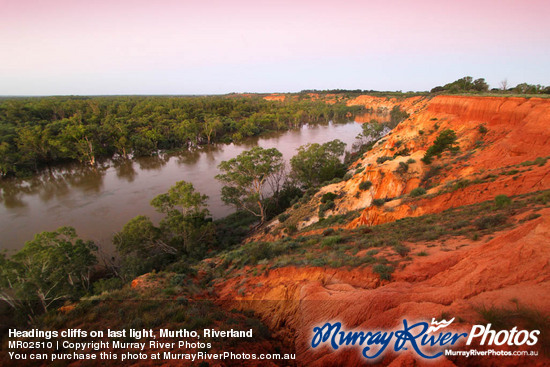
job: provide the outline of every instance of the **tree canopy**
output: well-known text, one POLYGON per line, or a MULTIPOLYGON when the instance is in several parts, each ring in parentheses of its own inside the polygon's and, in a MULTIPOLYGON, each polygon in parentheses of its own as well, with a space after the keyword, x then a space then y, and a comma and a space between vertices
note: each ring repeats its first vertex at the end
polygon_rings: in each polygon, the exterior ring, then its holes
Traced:
POLYGON ((362 106, 348 106, 340 101, 331 105, 321 101, 306 100, 300 97, 283 103, 264 100, 261 96, 155 97, 122 96, 118 97, 64 97, 10 98, 0 99, 0 176, 12 174, 24 174, 35 171, 43 166, 69 160, 74 160, 93 165, 100 157, 129 157, 155 155, 160 150, 183 148, 193 148, 200 145, 236 141, 268 131, 282 131, 298 127, 305 123, 327 122, 333 119, 349 119, 349 115, 362 110, 362 106))
POLYGON ((315 143, 302 146, 298 149, 298 153, 290 159, 292 177, 307 188, 317 186, 323 182, 331 180, 336 177, 340 177, 344 175, 345 171, 345 167, 341 161, 341 157, 344 153, 346 144, 336 138, 335 140, 322 144, 315 143))
POLYGON ((265 199, 268 194, 273 194, 278 190, 285 175, 284 174, 285 165, 282 157, 282 153, 275 148, 266 149, 259 147, 255 147, 250 150, 244 152, 240 154, 235 158, 221 162, 218 168, 223 172, 215 177, 224 184, 222 191, 222 200, 226 203, 234 206, 238 209, 245 210, 257 216, 262 224, 266 219, 265 199))
POLYGON ((32 241, 28 241, 22 249, 10 258, 0 254, 0 298, 16 309, 23 310, 31 314, 37 312, 46 312, 52 306, 59 305, 62 300, 77 298, 89 289, 91 271, 97 260, 94 252, 98 249, 92 241, 85 241, 77 237, 75 230, 71 227, 63 227, 53 232, 43 232, 36 235, 32 241))

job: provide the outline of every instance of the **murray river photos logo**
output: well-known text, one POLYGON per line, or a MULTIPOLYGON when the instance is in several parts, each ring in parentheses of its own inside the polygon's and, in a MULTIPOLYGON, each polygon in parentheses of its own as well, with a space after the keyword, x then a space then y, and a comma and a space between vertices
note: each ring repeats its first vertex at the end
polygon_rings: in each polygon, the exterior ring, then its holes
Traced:
POLYGON ((454 332, 447 329, 455 319, 437 321, 433 318, 431 324, 424 321, 412 323, 405 319, 402 320, 402 328, 391 330, 365 331, 357 330, 347 331, 343 329, 340 322, 331 323, 327 322, 322 326, 314 326, 311 344, 312 348, 316 348, 321 345, 327 345, 335 350, 347 346, 361 347, 361 355, 367 359, 375 359, 379 357, 386 351, 392 349, 396 352, 411 350, 421 357, 427 359, 434 359, 442 356, 446 350, 465 341, 465 345, 471 345, 474 341, 482 345, 492 346, 511 345, 519 346, 523 345, 534 346, 538 341, 539 330, 528 331, 524 330, 518 330, 516 326, 510 330, 503 330, 497 331, 491 329, 491 324, 483 325, 474 325, 469 333, 461 332, 454 332))

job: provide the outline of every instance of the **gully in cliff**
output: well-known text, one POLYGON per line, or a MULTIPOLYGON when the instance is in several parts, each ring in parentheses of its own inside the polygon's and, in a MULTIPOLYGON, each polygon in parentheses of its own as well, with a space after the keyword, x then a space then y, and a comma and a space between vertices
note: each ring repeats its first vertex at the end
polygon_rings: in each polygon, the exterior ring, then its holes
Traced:
POLYGON ((438 329, 444 328, 449 325, 454 320, 437 322, 432 319, 432 326, 426 322, 420 322, 410 325, 408 321, 403 319, 403 330, 383 331, 341 331, 342 326, 340 322, 332 323, 327 323, 320 327, 313 327, 313 335, 311 343, 312 348, 316 348, 322 343, 329 341, 331 347, 336 350, 343 346, 363 346, 362 355, 368 359, 375 359, 380 356, 393 342, 393 350, 397 352, 411 348, 420 356, 427 359, 432 359, 437 358, 443 355, 443 351, 439 350, 435 353, 426 351, 428 349, 431 351, 444 346, 448 347, 456 344, 461 338, 465 338, 469 335, 465 333, 442 332, 435 334, 438 329))

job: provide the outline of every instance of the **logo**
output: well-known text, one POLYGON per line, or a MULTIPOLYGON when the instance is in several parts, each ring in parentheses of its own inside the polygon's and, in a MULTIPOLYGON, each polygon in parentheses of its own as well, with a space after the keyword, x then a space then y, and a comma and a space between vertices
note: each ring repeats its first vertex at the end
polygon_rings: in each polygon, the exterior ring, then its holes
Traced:
POLYGON ((518 346, 525 345, 534 346, 538 341, 539 330, 528 331, 524 330, 518 330, 516 326, 510 330, 491 331, 491 324, 485 325, 474 325, 469 333, 451 331, 446 329, 452 324, 455 319, 437 321, 432 318, 431 324, 424 321, 412 323, 405 319, 402 320, 402 328, 391 330, 345 330, 340 322, 332 323, 328 322, 321 326, 314 327, 310 346, 314 349, 324 344, 328 345, 334 350, 349 346, 360 347, 362 356, 367 359, 373 360, 379 357, 386 351, 391 349, 395 352, 411 350, 419 356, 426 359, 434 359, 443 355, 445 351, 464 341, 467 346, 475 341, 482 345, 511 345, 518 346))
POLYGON ((444 319, 439 322, 437 322, 433 317, 432 319, 431 326, 428 328, 427 333, 435 332, 440 329, 448 327, 454 320, 456 318, 450 319, 452 320, 447 321, 444 319))

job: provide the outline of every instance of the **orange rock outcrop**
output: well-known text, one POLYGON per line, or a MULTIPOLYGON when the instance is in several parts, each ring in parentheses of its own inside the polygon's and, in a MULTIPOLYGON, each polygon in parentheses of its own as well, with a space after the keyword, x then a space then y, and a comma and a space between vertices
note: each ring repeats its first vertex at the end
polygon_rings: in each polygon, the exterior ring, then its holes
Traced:
MULTIPOLYGON (((539 210, 540 217, 525 223, 512 230, 499 232, 487 242, 479 241, 451 252, 440 251, 429 256, 414 258, 411 264, 394 273, 392 282, 382 281, 369 269, 279 268, 251 278, 236 277, 216 286, 223 303, 254 309, 278 335, 295 346, 299 365, 316 366, 365 365, 358 348, 343 348, 337 351, 328 348, 310 349, 312 327, 333 320, 341 321, 347 329, 376 330, 398 327, 401 319, 441 318, 445 315, 461 315, 453 325, 454 329, 469 331, 474 324, 483 323, 477 310, 493 307, 512 310, 520 304, 530 309, 548 312, 550 308, 550 209, 539 210), (238 296, 234 290, 238 283, 246 291, 238 296)), ((550 99, 539 99, 450 96, 440 96, 429 99, 418 97, 398 101, 367 96, 361 96, 347 103, 389 109, 398 104, 412 115, 397 127, 353 166, 349 180, 323 188, 314 200, 327 191, 339 193, 331 215, 364 208, 360 217, 349 223, 348 228, 364 225, 371 226, 407 217, 440 212, 447 209, 494 199, 496 195, 514 195, 550 189, 550 163, 545 160, 550 154, 550 99), (429 166, 420 161, 441 131, 451 129, 456 132, 460 152, 456 155, 446 152, 429 166), (420 199, 410 198, 408 194, 418 186, 425 185, 429 175, 433 175, 427 195, 420 199), (384 206, 373 206, 373 199, 388 199, 384 206), (360 191, 359 184, 371 180, 372 187, 360 191), (434 166, 441 166, 439 174, 431 174, 434 166), (406 152, 394 157, 397 151, 404 148, 406 152), (394 158, 383 162, 380 157, 394 158)), ((461 357, 440 358, 436 366, 485 366, 550 365, 550 359, 543 355, 538 358, 471 357, 466 361, 461 357)), ((410 353, 389 354, 377 363, 392 366, 428 365, 410 353)), ((512 346, 504 346, 509 350, 517 350, 512 346)))

